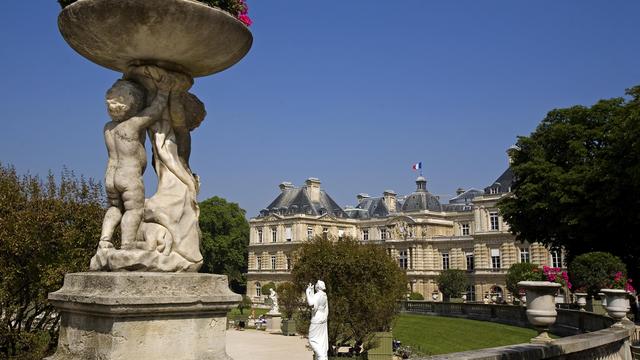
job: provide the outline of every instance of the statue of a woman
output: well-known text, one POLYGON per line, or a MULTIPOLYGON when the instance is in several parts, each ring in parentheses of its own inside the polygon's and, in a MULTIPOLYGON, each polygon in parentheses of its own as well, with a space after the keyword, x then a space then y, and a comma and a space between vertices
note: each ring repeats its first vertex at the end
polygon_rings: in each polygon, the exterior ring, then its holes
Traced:
POLYGON ((316 356, 317 360, 326 360, 328 356, 328 333, 327 322, 329 311, 327 296, 325 292, 326 288, 325 283, 319 279, 315 286, 316 293, 314 293, 314 284, 309 284, 306 290, 307 303, 312 307, 312 317, 308 336, 309 342, 316 356))

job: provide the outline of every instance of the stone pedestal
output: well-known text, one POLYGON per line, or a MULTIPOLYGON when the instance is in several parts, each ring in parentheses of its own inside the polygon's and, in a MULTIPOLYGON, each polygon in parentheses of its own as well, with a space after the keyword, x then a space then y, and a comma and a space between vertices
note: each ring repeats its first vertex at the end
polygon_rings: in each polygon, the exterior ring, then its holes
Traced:
POLYGON ((265 315, 267 320, 266 325, 266 331, 269 333, 281 333, 281 329, 282 319, 281 314, 274 314, 268 313, 265 315))
POLYGON ((57 352, 46 360, 151 359, 194 360, 232 360, 225 352, 226 313, 240 302, 241 296, 229 291, 227 276, 195 273, 155 273, 127 272, 117 273, 97 272, 66 274, 62 289, 49 295, 50 300, 61 314, 60 336, 57 352))

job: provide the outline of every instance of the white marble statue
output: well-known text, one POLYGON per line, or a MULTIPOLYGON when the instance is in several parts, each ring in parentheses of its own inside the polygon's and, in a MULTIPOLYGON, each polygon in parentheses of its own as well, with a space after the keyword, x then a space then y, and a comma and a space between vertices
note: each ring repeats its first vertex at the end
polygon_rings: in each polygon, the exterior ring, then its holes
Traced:
POLYGON ((325 283, 319 279, 315 285, 315 294, 314 292, 314 284, 309 284, 306 290, 306 296, 308 304, 312 307, 312 317, 309 329, 308 340, 316 356, 316 360, 326 360, 328 356, 328 333, 327 322, 329 311, 327 296, 325 292, 326 288, 325 283))
POLYGON ((105 180, 110 206, 105 216, 98 250, 91 262, 91 270, 116 271, 121 270, 178 272, 183 271, 195 272, 203 265, 200 249, 199 209, 196 198, 199 188, 198 178, 192 172, 188 164, 191 144, 190 132, 205 119, 204 105, 193 95, 187 92, 193 83, 192 77, 181 73, 168 71, 155 66, 137 66, 132 68, 107 92, 107 105, 109 113, 113 120, 105 126, 105 139, 109 155, 109 160, 105 180), (157 192, 150 198, 145 200, 142 178, 147 162, 144 146, 145 134, 149 134, 153 155, 153 167, 158 177, 157 192), (115 249, 111 239, 118 224, 121 230, 121 249, 115 249))
POLYGON ((270 298, 272 302, 271 308, 269 312, 269 314, 280 314, 279 309, 277 292, 272 288, 270 290, 269 300, 270 298))

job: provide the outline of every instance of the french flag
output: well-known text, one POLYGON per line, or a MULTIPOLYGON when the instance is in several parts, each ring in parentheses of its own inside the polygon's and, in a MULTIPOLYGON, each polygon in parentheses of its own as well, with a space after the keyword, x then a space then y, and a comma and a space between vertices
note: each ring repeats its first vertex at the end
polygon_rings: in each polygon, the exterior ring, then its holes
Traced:
POLYGON ((421 170, 422 168, 422 162, 418 162, 418 163, 412 165, 412 169, 415 170, 421 170))

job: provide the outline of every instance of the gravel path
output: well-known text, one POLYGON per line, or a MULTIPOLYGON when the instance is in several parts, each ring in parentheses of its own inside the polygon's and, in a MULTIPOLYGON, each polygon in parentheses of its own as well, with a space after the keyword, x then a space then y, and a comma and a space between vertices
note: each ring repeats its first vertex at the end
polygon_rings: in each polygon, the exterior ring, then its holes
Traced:
POLYGON ((299 336, 286 336, 279 334, 269 334, 263 331, 251 330, 238 331, 230 329, 227 332, 226 338, 227 354, 235 360, 280 360, 284 359, 293 360, 312 360, 312 351, 306 348, 307 343, 307 339, 299 336))

